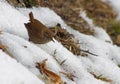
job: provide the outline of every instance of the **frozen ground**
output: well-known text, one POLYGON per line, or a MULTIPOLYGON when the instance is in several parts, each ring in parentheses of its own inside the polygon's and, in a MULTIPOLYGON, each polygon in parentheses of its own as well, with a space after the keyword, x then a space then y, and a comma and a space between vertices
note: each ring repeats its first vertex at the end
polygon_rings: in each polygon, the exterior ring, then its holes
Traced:
POLYGON ((46 67, 50 70, 60 75, 63 81, 64 81, 68 84, 120 84, 120 67, 119 69, 120 61, 120 47, 113 45, 111 40, 107 33, 101 28, 94 25, 91 20, 87 17, 84 11, 83 10, 80 14, 95 30, 95 35, 93 36, 86 35, 74 30, 65 24, 63 20, 53 11, 47 8, 33 8, 29 9, 23 8, 16 9, 8 4, 4 0, 0 0, 0 27, 3 32, 0 35, 0 43, 7 46, 7 52, 9 52, 9 54, 7 54, 1 50, 0 53, 0 84, 47 84, 45 79, 41 79, 43 75, 39 72, 35 66, 35 62, 40 62, 45 59, 47 58, 48 59, 46 67), (29 19, 27 14, 32 11, 36 19, 40 20, 42 23, 49 27, 52 27, 59 23, 70 33, 74 35, 76 40, 78 40, 80 44, 79 44, 82 49, 87 50, 99 56, 90 55, 90 54, 86 57, 78 56, 74 55, 64 47, 58 41, 46 43, 47 44, 35 44, 31 42, 28 41, 28 36, 25 26, 24 28, 24 23, 27 23, 29 19), (62 71, 62 72, 70 73, 75 76, 73 77, 74 81, 71 80, 67 77, 62 74, 58 73, 62 71), (93 76, 92 74, 97 75, 98 79, 93 76), (61 65, 60 63, 64 61, 65 59, 66 61, 61 65), (13 58, 9 57, 12 56, 13 58))

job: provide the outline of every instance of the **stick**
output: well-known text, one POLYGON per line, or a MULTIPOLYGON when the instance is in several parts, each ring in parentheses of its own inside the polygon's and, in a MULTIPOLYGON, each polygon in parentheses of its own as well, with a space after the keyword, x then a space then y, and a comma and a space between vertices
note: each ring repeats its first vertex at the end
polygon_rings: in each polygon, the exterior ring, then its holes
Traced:
POLYGON ((90 50, 81 50, 83 49, 79 50, 82 51, 95 56, 99 56, 90 52, 88 51, 90 50))

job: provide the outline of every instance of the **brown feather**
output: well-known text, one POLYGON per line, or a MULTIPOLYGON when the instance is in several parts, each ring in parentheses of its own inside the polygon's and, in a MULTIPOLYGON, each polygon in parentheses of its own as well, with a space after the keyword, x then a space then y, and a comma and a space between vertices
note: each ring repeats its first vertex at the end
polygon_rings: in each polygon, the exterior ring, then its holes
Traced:
POLYGON ((33 24, 34 21, 34 17, 32 12, 29 13, 30 20, 33 24))

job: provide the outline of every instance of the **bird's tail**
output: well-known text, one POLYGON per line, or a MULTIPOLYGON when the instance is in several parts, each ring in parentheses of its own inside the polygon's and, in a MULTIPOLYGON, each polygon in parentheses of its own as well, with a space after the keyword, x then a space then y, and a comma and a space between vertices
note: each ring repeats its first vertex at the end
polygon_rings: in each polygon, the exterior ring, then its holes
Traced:
POLYGON ((30 20, 33 24, 34 20, 34 17, 32 12, 30 12, 29 15, 30 20))

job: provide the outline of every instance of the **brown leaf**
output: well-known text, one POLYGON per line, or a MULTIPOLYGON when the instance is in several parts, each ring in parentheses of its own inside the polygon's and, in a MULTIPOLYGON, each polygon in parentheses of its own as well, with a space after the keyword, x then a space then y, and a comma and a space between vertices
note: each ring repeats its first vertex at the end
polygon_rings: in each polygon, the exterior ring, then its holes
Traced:
POLYGON ((3 45, 0 43, 0 49, 3 49, 1 50, 6 51, 7 46, 3 45))
POLYGON ((37 66, 36 66, 40 71, 41 72, 45 74, 54 84, 65 84, 65 82, 63 82, 60 76, 53 72, 47 69, 46 68, 46 63, 47 59, 43 60, 41 63, 37 63, 37 66))

